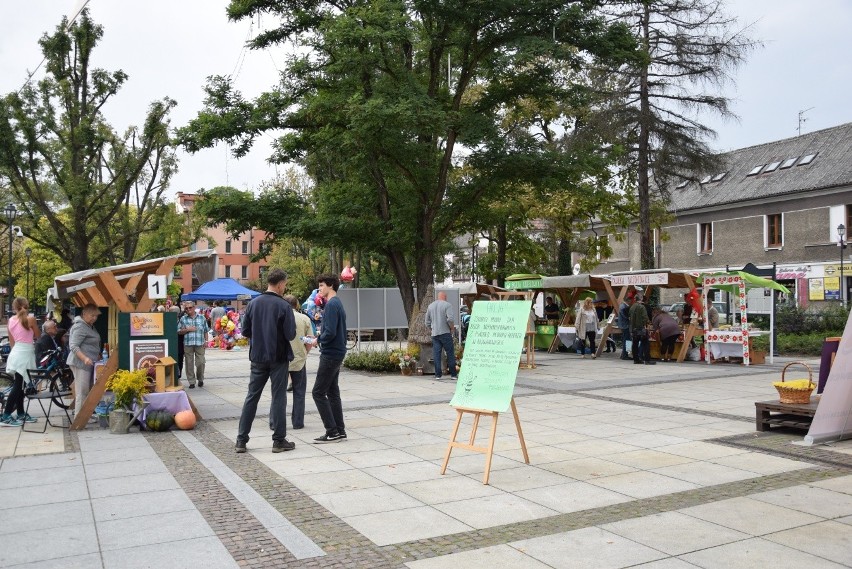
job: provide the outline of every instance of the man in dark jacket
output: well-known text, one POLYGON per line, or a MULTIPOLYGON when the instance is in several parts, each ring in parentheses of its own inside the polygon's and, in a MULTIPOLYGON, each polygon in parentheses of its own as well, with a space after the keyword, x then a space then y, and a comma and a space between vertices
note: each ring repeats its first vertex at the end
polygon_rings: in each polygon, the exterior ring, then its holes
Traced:
POLYGON ((286 440, 286 413, 287 397, 286 392, 289 364, 294 357, 290 343, 295 337, 296 329, 292 307, 282 298, 287 282, 287 275, 283 270, 273 269, 267 277, 268 290, 251 301, 245 313, 242 334, 250 340, 249 355, 251 369, 248 390, 239 422, 239 429, 235 449, 237 453, 244 453, 256 412, 258 403, 267 381, 271 380, 272 397, 270 415, 273 432, 273 453, 294 450, 295 444, 286 440))
POLYGON ((313 346, 320 345, 321 354, 312 395, 326 430, 325 434, 315 439, 314 443, 325 443, 341 441, 347 438, 344 422, 338 381, 340 368, 345 357, 347 336, 346 315, 341 301, 336 297, 339 286, 339 279, 334 275, 323 275, 318 278, 318 289, 325 302, 320 336, 314 342, 313 346))
POLYGON ((643 364, 654 365, 656 362, 651 361, 650 354, 650 347, 647 326, 650 321, 642 294, 637 294, 633 305, 629 310, 629 317, 633 346, 633 356, 634 364, 643 364))

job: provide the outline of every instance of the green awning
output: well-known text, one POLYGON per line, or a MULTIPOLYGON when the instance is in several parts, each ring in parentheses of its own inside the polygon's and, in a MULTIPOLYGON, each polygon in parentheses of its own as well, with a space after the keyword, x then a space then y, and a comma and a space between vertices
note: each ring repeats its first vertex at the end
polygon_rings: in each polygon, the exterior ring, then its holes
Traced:
MULTIPOLYGON (((706 274, 705 276, 732 275, 736 275, 741 277, 746 283, 746 289, 759 288, 766 288, 780 291, 786 294, 790 294, 790 291, 784 286, 774 281, 745 272, 741 271, 733 271, 725 273, 706 274)), ((737 293, 738 289, 738 285, 714 285, 713 288, 724 290, 730 293, 737 293)), ((705 275, 703 273, 697 281, 703 283, 705 275)))
POLYGON ((523 290, 538 289, 542 288, 542 275, 534 274, 516 274, 506 278, 504 286, 507 290, 523 290))

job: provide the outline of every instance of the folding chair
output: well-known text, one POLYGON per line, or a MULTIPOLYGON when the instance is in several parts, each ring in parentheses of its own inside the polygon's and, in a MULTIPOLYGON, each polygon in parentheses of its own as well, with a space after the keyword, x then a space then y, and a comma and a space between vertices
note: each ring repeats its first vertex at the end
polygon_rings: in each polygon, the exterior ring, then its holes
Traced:
POLYGON ((63 409, 70 427, 72 420, 68 412, 67 406, 62 403, 63 398, 72 394, 70 388, 62 388, 61 375, 57 370, 41 369, 28 369, 29 382, 24 386, 24 396, 26 400, 25 414, 28 413, 30 405, 33 400, 37 401, 45 416, 44 426, 41 431, 25 429, 27 422, 22 422, 22 430, 28 432, 38 432, 45 433, 48 425, 55 427, 69 428, 61 424, 57 425, 52 423, 50 419, 50 412, 55 405, 63 409), (43 404, 44 400, 49 400, 49 404, 46 410, 43 404))

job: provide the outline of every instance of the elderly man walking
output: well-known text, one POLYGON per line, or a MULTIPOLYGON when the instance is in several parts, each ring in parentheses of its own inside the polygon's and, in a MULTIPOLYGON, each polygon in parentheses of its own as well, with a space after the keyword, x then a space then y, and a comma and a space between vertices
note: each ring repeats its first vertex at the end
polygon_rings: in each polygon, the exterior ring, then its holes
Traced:
POLYGON ((205 353, 209 328, 204 316, 196 312, 196 307, 194 301, 186 301, 185 306, 186 314, 180 317, 178 324, 178 334, 184 338, 184 355, 186 370, 186 375, 189 382, 189 388, 195 388, 197 379, 198 387, 203 387, 204 383, 205 361, 205 353))
POLYGON ((455 359, 453 339, 454 327, 454 321, 452 305, 447 300, 446 292, 438 292, 436 300, 431 303, 427 309, 425 321, 426 326, 430 328, 433 345, 433 357, 435 368, 435 380, 442 380, 442 349, 446 353, 448 369, 451 379, 456 380, 455 359))

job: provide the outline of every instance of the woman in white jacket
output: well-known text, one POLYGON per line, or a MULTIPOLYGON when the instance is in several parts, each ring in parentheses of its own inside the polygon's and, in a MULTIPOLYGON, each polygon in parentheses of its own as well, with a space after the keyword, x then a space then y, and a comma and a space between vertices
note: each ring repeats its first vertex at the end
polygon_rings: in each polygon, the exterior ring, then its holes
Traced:
POLYGON ((589 342, 593 359, 596 358, 596 346, 595 342, 597 331, 599 327, 599 322, 592 298, 586 298, 583 302, 581 309, 577 312, 575 323, 577 332, 577 336, 580 340, 583 356, 585 359, 585 350, 586 342, 589 342))

